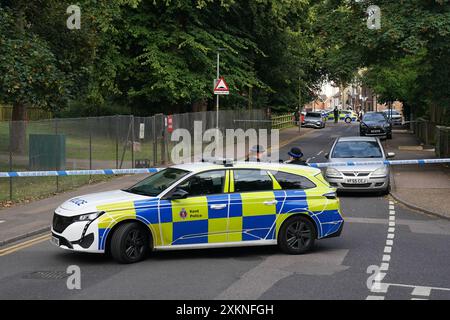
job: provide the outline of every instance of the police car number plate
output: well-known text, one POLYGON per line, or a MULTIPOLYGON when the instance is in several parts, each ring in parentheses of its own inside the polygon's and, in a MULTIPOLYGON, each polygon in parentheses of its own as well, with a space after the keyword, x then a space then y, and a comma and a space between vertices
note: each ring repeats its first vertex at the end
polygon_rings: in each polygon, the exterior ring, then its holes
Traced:
POLYGON ((368 180, 364 179, 349 179, 348 178, 347 183, 352 184, 364 184, 368 183, 368 180))
POLYGON ((51 243, 57 246, 61 245, 60 244, 60 243, 59 239, 53 236, 52 237, 50 241, 51 243))

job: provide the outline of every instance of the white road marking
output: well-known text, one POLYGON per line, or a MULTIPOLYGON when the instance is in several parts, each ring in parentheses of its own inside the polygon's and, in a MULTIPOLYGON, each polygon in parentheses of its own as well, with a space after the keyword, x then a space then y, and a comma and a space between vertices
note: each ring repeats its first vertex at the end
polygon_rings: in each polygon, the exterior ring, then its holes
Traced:
MULTIPOLYGON (((384 248, 384 253, 382 258, 382 262, 379 268, 379 270, 371 287, 369 288, 372 293, 387 293, 388 285, 381 283, 381 282, 387 274, 390 266, 391 256, 395 235, 395 209, 393 201, 389 201, 389 219, 388 217, 389 225, 388 232, 386 238, 386 245, 384 248)), ((383 296, 377 296, 369 295, 365 300, 383 300, 386 298, 383 296)))
POLYGON ((0 220, 0 223, 4 223, 5 221, 4 220, 0 220))
POLYGON ((325 151, 321 150, 323 151, 321 151, 316 155, 319 156, 325 151))
POLYGON ((431 287, 415 287, 412 293, 410 294, 417 296, 430 296, 431 292, 431 287))

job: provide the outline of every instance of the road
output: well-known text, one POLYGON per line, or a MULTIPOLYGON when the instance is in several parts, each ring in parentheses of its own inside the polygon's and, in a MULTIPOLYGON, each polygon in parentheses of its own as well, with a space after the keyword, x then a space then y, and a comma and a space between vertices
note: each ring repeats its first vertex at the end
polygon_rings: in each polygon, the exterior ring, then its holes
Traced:
MULTIPOLYGON (((178 300, 215 299, 443 299, 450 299, 450 274, 447 269, 450 262, 450 222, 407 209, 387 196, 365 195, 346 195, 341 197, 342 210, 346 223, 342 237, 318 241, 314 252, 300 256, 291 256, 280 253, 276 247, 239 248, 155 253, 144 262, 132 265, 118 265, 108 257, 65 252, 51 245, 47 239, 38 238, 0 254, 0 299, 174 299, 178 300), (66 269, 72 265, 80 266, 81 273, 81 290, 69 290, 66 285, 67 279, 66 269), (375 275, 379 281, 379 286, 372 285, 375 275)), ((325 161, 324 156, 335 137, 357 135, 357 125, 333 125, 321 130, 317 130, 284 147, 279 154, 284 155, 290 147, 300 145, 310 162, 325 161)))

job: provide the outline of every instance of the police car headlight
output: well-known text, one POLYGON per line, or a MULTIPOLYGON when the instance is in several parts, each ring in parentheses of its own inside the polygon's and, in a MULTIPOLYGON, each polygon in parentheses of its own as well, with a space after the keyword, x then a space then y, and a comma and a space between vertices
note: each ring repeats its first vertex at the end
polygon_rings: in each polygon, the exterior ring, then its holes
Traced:
POLYGON ((342 176, 341 171, 340 173, 337 169, 330 167, 328 167, 326 171, 326 176, 332 178, 341 178, 342 176))
POLYGON ((388 171, 387 167, 382 167, 374 171, 371 175, 373 177, 383 177, 387 176, 388 172, 388 171))
POLYGON ((92 221, 96 219, 106 212, 100 211, 99 212, 95 212, 78 216, 74 217, 74 221, 92 221))

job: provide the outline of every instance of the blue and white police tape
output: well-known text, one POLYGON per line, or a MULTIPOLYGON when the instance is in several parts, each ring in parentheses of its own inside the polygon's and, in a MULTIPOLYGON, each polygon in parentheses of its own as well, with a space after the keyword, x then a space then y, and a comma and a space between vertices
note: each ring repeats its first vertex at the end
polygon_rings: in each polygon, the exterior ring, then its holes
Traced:
MULTIPOLYGON (((164 168, 143 168, 141 169, 115 169, 93 170, 76 170, 54 171, 40 171, 18 172, 0 172, 0 178, 21 177, 28 177, 69 176, 92 175, 116 175, 137 174, 156 173, 164 168)), ((395 160, 373 161, 360 161, 338 162, 314 163, 309 164, 310 167, 319 168, 334 167, 355 166, 388 165, 392 166, 399 165, 417 165, 450 163, 450 158, 444 159, 430 159, 408 160, 395 160)))
POLYGON ((450 158, 445 158, 443 159, 429 159, 407 160, 395 160, 373 161, 359 161, 337 162, 315 163, 308 164, 309 166, 317 168, 335 167, 352 166, 361 166, 368 165, 366 166, 377 165, 388 165, 392 166, 399 165, 416 165, 435 164, 439 164, 450 163, 450 158))
POLYGON ((75 170, 53 171, 40 171, 18 172, 0 172, 0 178, 21 177, 35 177, 66 176, 96 175, 117 175, 136 174, 140 174, 153 173, 157 172, 162 169, 156 168, 144 168, 140 169, 115 169, 93 170, 75 170))

